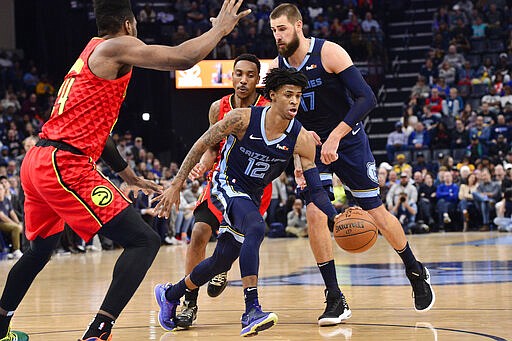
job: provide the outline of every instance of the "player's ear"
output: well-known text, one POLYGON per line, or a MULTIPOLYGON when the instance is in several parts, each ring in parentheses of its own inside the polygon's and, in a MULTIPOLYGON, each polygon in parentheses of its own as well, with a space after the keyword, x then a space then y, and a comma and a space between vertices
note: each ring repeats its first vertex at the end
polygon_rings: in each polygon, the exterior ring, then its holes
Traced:
POLYGON ((127 34, 131 36, 136 36, 135 20, 132 21, 128 19, 127 18, 124 22, 124 28, 127 34))
POLYGON ((270 98, 270 99, 273 103, 275 100, 276 95, 277 95, 275 91, 274 90, 270 90, 269 94, 270 98))
POLYGON ((295 24, 296 29, 302 31, 303 27, 303 23, 302 20, 297 20, 295 24))

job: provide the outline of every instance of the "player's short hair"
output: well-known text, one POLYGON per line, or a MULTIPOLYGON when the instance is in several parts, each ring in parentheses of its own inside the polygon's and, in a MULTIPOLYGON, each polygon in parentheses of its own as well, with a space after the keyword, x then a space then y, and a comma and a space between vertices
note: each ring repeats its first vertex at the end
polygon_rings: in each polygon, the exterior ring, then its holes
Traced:
POLYGON ((270 100, 270 91, 278 91, 282 86, 287 85, 293 85, 300 86, 303 90, 308 84, 308 80, 306 76, 295 68, 283 69, 278 68, 274 68, 269 71, 264 80, 265 86, 264 91, 265 97, 270 100))
POLYGON ((246 53, 239 55, 234 61, 233 68, 239 61, 244 60, 254 63, 257 67, 258 74, 259 74, 261 66, 259 59, 253 54, 246 53))
POLYGON ((302 16, 300 12, 300 11, 296 5, 289 3, 283 3, 279 5, 271 12, 270 17, 270 19, 276 19, 282 16, 286 16, 289 22, 294 23, 299 20, 302 21, 302 16))
POLYGON ((99 36, 103 36, 109 34, 114 34, 119 32, 125 20, 131 20, 135 18, 131 6, 130 0, 94 0, 94 9, 99 36))

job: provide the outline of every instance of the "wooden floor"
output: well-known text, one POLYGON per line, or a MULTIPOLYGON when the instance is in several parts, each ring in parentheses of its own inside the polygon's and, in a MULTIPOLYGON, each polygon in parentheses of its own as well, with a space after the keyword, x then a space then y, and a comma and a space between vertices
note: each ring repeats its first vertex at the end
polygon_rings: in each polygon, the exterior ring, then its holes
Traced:
MULTIPOLYGON (((338 276, 353 313, 352 318, 340 326, 319 328, 315 322, 324 309, 323 287, 307 239, 265 239, 261 252, 260 279, 260 301, 264 310, 276 312, 280 320, 276 326, 259 334, 258 340, 435 340, 512 340, 512 234, 476 233, 412 235, 410 241, 416 254, 430 269, 437 298, 434 308, 426 314, 416 313, 412 306, 411 290, 406 281, 399 258, 381 237, 373 248, 365 253, 357 255, 348 254, 337 248, 335 253, 338 276)), ((14 317, 14 328, 30 333, 30 340, 75 340, 79 338, 99 306, 107 287, 118 250, 80 255, 55 256, 36 280, 14 317)), ((244 307, 237 262, 229 274, 230 285, 220 297, 214 299, 207 296, 205 288, 200 291, 199 315, 194 327, 188 330, 165 333, 157 323, 157 305, 153 297, 153 287, 156 283, 179 280, 182 276, 186 246, 163 246, 145 280, 116 323, 113 340, 239 340, 240 317, 244 307)), ((0 282, 2 286, 13 261, 0 261, 0 282)), ((208 249, 210 255, 215 244, 210 243, 208 249)))

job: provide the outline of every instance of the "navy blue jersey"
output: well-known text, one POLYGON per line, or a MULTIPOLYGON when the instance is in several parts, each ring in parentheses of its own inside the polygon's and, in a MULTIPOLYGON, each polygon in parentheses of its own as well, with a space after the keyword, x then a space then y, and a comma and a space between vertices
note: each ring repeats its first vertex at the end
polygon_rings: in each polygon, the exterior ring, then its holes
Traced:
MULTIPOLYGON (((312 37, 309 51, 302 62, 297 69, 307 76, 308 80, 308 87, 304 90, 299 111, 296 117, 302 124, 305 129, 315 131, 324 142, 332 130, 342 121, 352 105, 353 101, 348 90, 336 74, 327 72, 322 65, 321 56, 321 50, 325 40, 312 37)), ((278 56, 279 68, 291 68, 286 59, 281 56, 278 56)))
POLYGON ((264 125, 266 114, 270 107, 251 107, 251 118, 244 137, 240 140, 233 135, 228 136, 227 140, 221 152, 221 157, 218 168, 213 175, 211 194, 221 202, 225 202, 226 197, 243 197, 250 198, 258 207, 264 188, 284 171, 293 154, 295 143, 302 126, 297 120, 292 119, 285 132, 279 138, 272 140, 267 139, 264 125))

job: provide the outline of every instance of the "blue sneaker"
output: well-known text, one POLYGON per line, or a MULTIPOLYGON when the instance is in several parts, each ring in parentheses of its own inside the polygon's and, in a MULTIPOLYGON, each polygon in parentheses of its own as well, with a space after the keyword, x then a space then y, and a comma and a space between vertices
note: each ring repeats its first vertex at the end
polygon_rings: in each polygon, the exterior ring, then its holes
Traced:
POLYGON ((253 307, 247 312, 243 314, 241 319, 242 329, 240 335, 245 337, 257 335, 261 331, 268 329, 277 324, 278 319, 277 315, 271 312, 263 312, 260 305, 253 305, 253 307))
POLYGON ((168 331, 173 331, 176 327, 174 320, 176 316, 176 309, 180 302, 179 300, 175 300, 171 301, 167 300, 165 294, 166 290, 172 286, 171 282, 166 284, 157 284, 154 289, 155 297, 160 309, 158 317, 159 317, 159 323, 162 328, 168 331))

